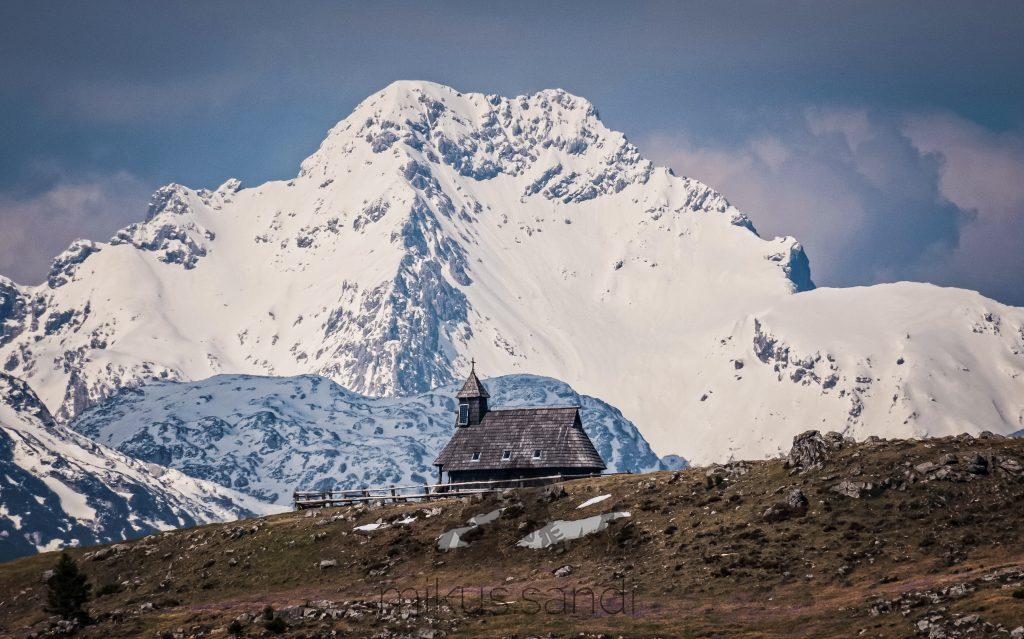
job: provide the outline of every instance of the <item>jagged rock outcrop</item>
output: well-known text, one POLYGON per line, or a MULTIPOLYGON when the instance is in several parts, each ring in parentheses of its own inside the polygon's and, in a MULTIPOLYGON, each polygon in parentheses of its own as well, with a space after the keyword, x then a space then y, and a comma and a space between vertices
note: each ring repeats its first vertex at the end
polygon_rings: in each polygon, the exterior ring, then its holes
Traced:
POLYGON ((794 437, 793 444, 786 461, 788 466, 799 469, 805 469, 819 465, 828 458, 832 452, 840 450, 848 441, 838 432, 829 432, 823 435, 818 430, 810 430, 794 437))

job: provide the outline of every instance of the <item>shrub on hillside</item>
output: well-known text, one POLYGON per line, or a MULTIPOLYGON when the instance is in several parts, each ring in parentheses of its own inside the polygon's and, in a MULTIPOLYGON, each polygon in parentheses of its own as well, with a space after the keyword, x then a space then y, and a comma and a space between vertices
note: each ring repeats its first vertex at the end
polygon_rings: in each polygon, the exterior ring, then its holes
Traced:
POLYGON ((46 611, 58 615, 63 619, 77 621, 83 624, 89 622, 89 616, 84 607, 88 600, 90 595, 91 586, 88 582, 86 575, 80 572, 76 562, 66 553, 62 553, 54 569, 53 573, 47 580, 47 598, 46 611))

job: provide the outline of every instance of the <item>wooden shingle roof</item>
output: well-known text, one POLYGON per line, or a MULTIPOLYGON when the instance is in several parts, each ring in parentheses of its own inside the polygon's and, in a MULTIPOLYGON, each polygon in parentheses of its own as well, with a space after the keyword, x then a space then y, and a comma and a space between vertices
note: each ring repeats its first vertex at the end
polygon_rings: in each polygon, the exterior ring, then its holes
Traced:
POLYGON ((475 374, 475 370, 472 370, 462 387, 455 396, 460 399, 467 398, 475 398, 479 397, 488 398, 490 397, 486 389, 475 374))
POLYGON ((452 438, 433 462, 445 471, 559 467, 560 468, 605 469, 605 465, 582 426, 578 407, 530 408, 495 410, 487 411, 479 424, 457 428, 452 438), (511 451, 511 457, 507 461, 502 459, 503 451, 511 451), (533 459, 534 450, 541 450, 541 459, 533 459), (480 452, 479 461, 473 461, 473 455, 480 452))

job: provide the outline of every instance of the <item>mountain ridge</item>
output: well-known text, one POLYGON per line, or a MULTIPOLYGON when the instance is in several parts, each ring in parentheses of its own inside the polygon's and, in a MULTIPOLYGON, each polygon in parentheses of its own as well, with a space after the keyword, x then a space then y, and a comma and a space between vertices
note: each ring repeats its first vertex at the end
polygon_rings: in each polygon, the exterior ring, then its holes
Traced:
POLYGON ((50 550, 69 545, 85 545, 132 538, 171 528, 190 526, 279 511, 242 494, 159 465, 137 461, 56 424, 43 404, 23 381, 0 372, 0 546, 0 561, 32 552, 50 550))
MULTIPOLYGON (((900 322, 912 322, 915 299, 950 310, 939 317, 964 361, 942 364, 943 375, 955 381, 966 367, 998 382, 991 391, 978 384, 955 419, 960 430, 1013 432, 1024 426, 1022 363, 1009 355, 1024 348, 1024 312, 952 288, 936 293, 922 284, 842 293, 850 302, 837 309, 813 284, 806 255, 795 238, 761 239, 748 217, 710 187, 654 166, 620 133, 605 128, 590 102, 557 89, 511 98, 458 92, 434 83, 398 82, 366 99, 330 131, 319 148, 302 163, 297 177, 246 188, 233 179, 212 190, 169 185, 157 191, 144 221, 121 229, 109 243, 76 242, 57 258, 46 284, 30 289, 0 279, 0 366, 29 380, 63 423, 122 388, 157 380, 189 381, 226 373, 286 376, 313 373, 367 395, 410 395, 452 382, 465 372, 471 355, 491 374, 527 372, 565 380, 582 393, 603 398, 623 410, 660 452, 679 453, 695 462, 774 454, 808 423, 884 436, 910 416, 931 413, 928 398, 901 403, 856 388, 874 361, 889 360, 907 326, 872 323, 874 307, 884 304, 900 322), (787 382, 774 369, 790 341, 800 342, 807 325, 782 313, 820 316, 824 323, 855 317, 848 340, 820 356, 837 360, 832 387, 787 382), (983 347, 999 364, 969 357, 975 315, 998 317, 1004 329, 983 347), (771 358, 757 345, 769 320, 790 328, 771 358), (972 410, 995 404, 1002 419, 970 420, 972 410), (758 436, 746 445, 739 441, 753 415, 760 420, 758 436), (711 415, 710 397, 746 397, 711 415), (861 414, 887 415, 875 424, 860 418, 861 414), (743 374, 732 368, 739 359, 749 367, 743 374), (868 408, 855 415, 854 397, 868 408)), ((900 370, 887 380, 913 385, 900 370)))
MULTIPOLYGON (((291 378, 272 378, 244 375, 223 375, 195 382, 160 382, 134 389, 125 389, 71 421, 70 428, 135 458, 158 463, 281 506, 291 506, 293 490, 337 490, 437 482, 433 461, 455 430, 457 384, 402 398, 373 398, 353 393, 324 378, 308 375, 291 378)), ((513 375, 485 380, 494 409, 562 405, 580 405, 583 424, 610 471, 641 473, 665 469, 638 431, 616 408, 596 398, 579 394, 558 380, 527 375, 513 375)))

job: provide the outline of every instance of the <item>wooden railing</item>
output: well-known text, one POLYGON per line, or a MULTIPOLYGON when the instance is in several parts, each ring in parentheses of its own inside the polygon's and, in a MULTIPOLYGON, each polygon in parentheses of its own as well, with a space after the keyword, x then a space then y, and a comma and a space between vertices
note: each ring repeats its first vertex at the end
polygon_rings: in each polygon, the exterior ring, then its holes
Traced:
POLYGON ((385 487, 322 491, 294 491, 293 496, 294 508, 299 509, 341 506, 355 503, 375 501, 386 502, 390 500, 396 502, 428 500, 494 492, 510 488, 519 488, 537 486, 571 480, 601 476, 600 473, 573 475, 555 475, 540 477, 433 484, 391 485, 385 487))

